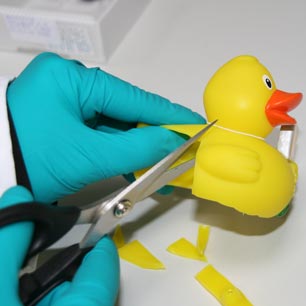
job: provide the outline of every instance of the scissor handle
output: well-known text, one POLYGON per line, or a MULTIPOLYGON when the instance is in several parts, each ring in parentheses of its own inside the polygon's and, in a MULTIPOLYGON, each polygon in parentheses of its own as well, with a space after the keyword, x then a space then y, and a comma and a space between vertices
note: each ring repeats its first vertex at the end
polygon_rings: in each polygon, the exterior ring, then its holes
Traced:
POLYGON ((72 279, 84 256, 92 248, 80 249, 78 243, 64 249, 54 256, 35 271, 31 273, 24 274, 19 280, 19 296, 23 304, 27 306, 33 306, 45 296, 54 288, 64 281, 68 281, 72 279))
POLYGON ((2 227, 14 223, 24 221, 30 221, 34 222, 35 226, 34 232, 31 244, 29 248, 25 262, 30 258, 51 245, 67 233, 75 224, 80 214, 80 208, 72 206, 66 207, 61 207, 48 205, 36 202, 29 202, 27 203, 17 204, 12 206, 6 207, 0 210, 0 227, 2 227))

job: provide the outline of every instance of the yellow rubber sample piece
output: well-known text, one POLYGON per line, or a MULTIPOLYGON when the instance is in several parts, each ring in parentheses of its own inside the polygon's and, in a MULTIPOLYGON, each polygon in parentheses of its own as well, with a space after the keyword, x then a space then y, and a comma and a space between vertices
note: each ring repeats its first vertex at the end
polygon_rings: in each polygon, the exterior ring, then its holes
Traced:
POLYGON ((114 238, 112 238, 117 248, 118 249, 124 246, 125 244, 125 242, 121 227, 119 226, 117 226, 114 232, 113 237, 114 238))
POLYGON ((199 252, 198 248, 186 239, 184 238, 180 238, 180 239, 176 241, 167 248, 167 251, 175 255, 176 255, 187 258, 192 259, 203 261, 207 262, 207 259, 203 253, 204 252, 199 252))
POLYGON ((140 267, 145 269, 149 269, 156 270, 165 269, 165 267, 162 262, 161 262, 144 247, 139 241, 135 240, 131 242, 126 244, 118 249, 119 256, 123 259, 140 267))
POLYGON ((197 244, 197 248, 198 252, 200 255, 204 255, 205 250, 208 242, 210 230, 210 227, 208 226, 199 225, 198 231, 197 244))
POLYGON ((232 284, 221 274, 211 265, 208 265, 195 276, 195 277, 200 284, 213 295, 215 296, 222 306, 254 306, 250 302, 241 291, 232 284))

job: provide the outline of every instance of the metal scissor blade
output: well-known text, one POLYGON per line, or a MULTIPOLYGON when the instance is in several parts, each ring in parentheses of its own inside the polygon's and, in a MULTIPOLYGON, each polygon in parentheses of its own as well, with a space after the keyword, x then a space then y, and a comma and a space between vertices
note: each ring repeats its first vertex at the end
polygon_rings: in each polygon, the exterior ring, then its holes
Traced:
MULTIPOLYGON (((149 186, 142 194, 142 197, 137 201, 141 201, 163 187, 173 180, 193 167, 195 163, 195 158, 193 158, 188 161, 178 165, 178 166, 168 169, 167 171, 160 175, 160 177, 149 186)), ((125 189, 127 187, 123 187, 102 199, 90 204, 89 207, 85 207, 81 212, 80 216, 76 224, 88 224, 93 222, 96 218, 97 212, 99 212, 99 204, 103 203, 107 203, 125 189)))
POLYGON ((164 158, 126 188, 109 201, 102 203, 99 209, 94 211, 97 214, 95 223, 90 228, 80 244, 81 248, 92 246, 104 235, 110 231, 120 220, 121 215, 116 215, 116 212, 118 205, 127 203, 130 210, 136 201, 137 202, 152 194, 166 184, 189 169, 193 166, 194 161, 187 162, 185 166, 173 168, 175 170, 168 172, 169 176, 162 176, 179 158, 189 147, 193 144, 211 127, 217 122, 217 119, 204 128, 198 133, 185 142, 184 144, 164 158))
POLYGON ((142 198, 139 199, 139 201, 149 196, 173 180, 193 167, 195 163, 195 158, 192 158, 192 159, 179 165, 176 167, 170 169, 165 172, 159 177, 157 181, 153 182, 144 192, 142 195, 142 198))
MULTIPOLYGON (((146 191, 155 181, 174 164, 186 151, 192 145, 211 127, 217 122, 217 119, 204 128, 194 136, 189 139, 182 145, 159 162, 151 168, 145 173, 120 193, 112 200, 117 203, 123 199, 127 199, 133 204, 144 198, 142 195, 145 191, 148 197, 148 195, 146 191)), ((164 182, 164 185, 168 183, 169 182, 164 182)), ((151 193, 155 192, 157 189, 151 192, 151 193)), ((173 178, 169 179, 172 180, 173 178)))

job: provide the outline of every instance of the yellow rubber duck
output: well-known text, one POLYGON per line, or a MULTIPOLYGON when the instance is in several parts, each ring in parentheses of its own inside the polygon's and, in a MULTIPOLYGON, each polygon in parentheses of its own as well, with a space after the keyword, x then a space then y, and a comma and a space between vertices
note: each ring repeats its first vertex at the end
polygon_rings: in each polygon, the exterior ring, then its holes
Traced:
MULTIPOLYGON (((244 55, 230 60, 215 73, 206 86, 203 99, 208 122, 219 121, 204 135, 196 152, 196 163, 194 168, 179 178, 172 182, 174 186, 179 186, 192 189, 192 193, 198 197, 218 202, 224 205, 232 207, 245 214, 269 218, 277 215, 287 207, 294 194, 297 176, 297 168, 295 164, 286 158, 276 149, 264 141, 266 136, 278 125, 295 124, 295 120, 286 113, 296 107, 302 99, 302 93, 289 93, 278 90, 270 73, 254 56, 244 55)), ((167 128, 192 136, 204 126, 198 126, 167 126, 167 128)))

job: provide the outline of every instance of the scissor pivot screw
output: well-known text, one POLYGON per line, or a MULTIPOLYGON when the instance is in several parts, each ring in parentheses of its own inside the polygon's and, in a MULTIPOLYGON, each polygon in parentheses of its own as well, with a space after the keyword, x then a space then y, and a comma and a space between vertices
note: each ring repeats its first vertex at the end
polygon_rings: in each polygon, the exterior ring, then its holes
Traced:
POLYGON ((127 214, 132 208, 132 203, 128 200, 121 200, 116 206, 114 211, 114 215, 119 218, 121 218, 127 214))

